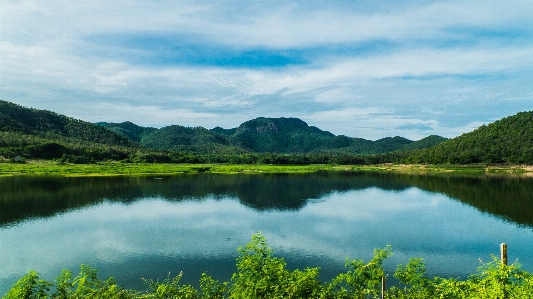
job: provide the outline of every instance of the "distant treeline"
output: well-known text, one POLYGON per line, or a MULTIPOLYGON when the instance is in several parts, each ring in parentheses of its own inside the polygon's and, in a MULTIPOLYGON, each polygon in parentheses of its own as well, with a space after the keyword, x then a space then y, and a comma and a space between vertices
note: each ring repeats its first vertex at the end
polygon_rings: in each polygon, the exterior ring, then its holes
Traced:
POLYGON ((67 163, 93 163, 108 160, 120 161, 126 163, 215 163, 293 165, 326 164, 351 165, 365 165, 385 163, 391 163, 404 156, 400 153, 393 153, 377 155, 329 154, 272 154, 268 153, 258 154, 253 153, 233 154, 201 154, 181 152, 166 152, 145 150, 133 152, 125 148, 96 146, 80 146, 47 141, 42 143, 13 147, 0 147, 0 155, 5 161, 23 162, 27 159, 37 159, 56 160, 67 163))
POLYGON ((0 162, 21 162, 27 159, 46 159, 72 163, 91 163, 109 160, 128 162, 159 163, 222 163, 245 164, 347 164, 356 165, 386 163, 427 164, 461 164, 482 163, 533 164, 533 111, 520 113, 489 124, 450 140, 433 134, 416 142, 402 137, 388 137, 373 141, 333 134, 312 126, 297 118, 259 118, 245 122, 237 128, 225 129, 218 127, 210 130, 200 127, 193 128, 174 125, 159 129, 138 126, 130 122, 93 124, 48 111, 24 107, 5 101, 0 101, 0 162))

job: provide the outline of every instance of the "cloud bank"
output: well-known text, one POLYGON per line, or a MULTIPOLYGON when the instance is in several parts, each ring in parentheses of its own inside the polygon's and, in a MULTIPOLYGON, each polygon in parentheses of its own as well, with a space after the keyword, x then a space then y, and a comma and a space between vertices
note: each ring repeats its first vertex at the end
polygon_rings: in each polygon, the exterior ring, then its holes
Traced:
POLYGON ((50 110, 89 121, 130 121, 142 125, 159 127, 172 124, 230 128, 255 117, 299 117, 310 124, 336 134, 373 139, 399 135, 416 140, 432 134, 453 137, 472 130, 478 126, 521 111, 531 110, 533 101, 533 1, 490 1, 403 2, 339 1, 330 2, 182 1, 7 1, 1 4, 0 98, 30 107, 50 110))

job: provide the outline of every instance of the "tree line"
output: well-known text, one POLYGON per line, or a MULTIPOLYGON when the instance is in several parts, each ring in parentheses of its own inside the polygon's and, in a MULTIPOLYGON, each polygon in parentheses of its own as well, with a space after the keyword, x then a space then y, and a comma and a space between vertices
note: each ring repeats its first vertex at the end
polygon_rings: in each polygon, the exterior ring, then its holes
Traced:
POLYGON ((93 124, 47 111, 24 107, 0 100, 0 161, 28 159, 50 159, 76 163, 88 163, 109 160, 128 162, 157 163, 222 163, 245 164, 348 164, 355 165, 389 163, 422 164, 533 164, 533 111, 520 113, 483 126, 471 132, 449 140, 439 136, 432 135, 415 142, 401 137, 388 137, 373 141, 333 134, 308 125, 301 120, 294 118, 260 118, 246 122, 238 128, 228 129, 217 128, 210 130, 200 127, 193 128, 178 126, 170 126, 160 129, 140 127, 130 122, 117 124, 109 123, 93 124))

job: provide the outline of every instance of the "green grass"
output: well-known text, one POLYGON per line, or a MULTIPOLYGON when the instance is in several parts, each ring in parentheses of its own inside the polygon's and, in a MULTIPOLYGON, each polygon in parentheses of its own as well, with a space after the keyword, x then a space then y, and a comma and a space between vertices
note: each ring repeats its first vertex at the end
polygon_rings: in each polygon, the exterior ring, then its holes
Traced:
POLYGON ((335 167, 328 165, 307 165, 301 166, 279 165, 240 165, 218 164, 165 164, 131 163, 109 162, 93 164, 61 164, 50 161, 28 161, 30 162, 20 164, 14 163, 0 163, 0 176, 25 175, 44 175, 67 176, 109 176, 132 175, 150 175, 159 174, 164 175, 199 173, 204 172, 233 174, 231 173, 304 173, 315 172, 321 170, 331 170, 335 167))
POLYGON ((260 173, 307 173, 321 171, 369 171, 409 173, 416 174, 447 175, 525 175, 533 173, 532 168, 499 166, 488 167, 481 165, 458 166, 448 165, 406 165, 392 164, 357 166, 344 165, 340 166, 330 165, 280 165, 242 164, 176 164, 154 163, 136 163, 104 162, 93 164, 79 164, 59 163, 54 161, 32 160, 25 163, 0 163, 0 176, 27 175, 78 176, 110 176, 133 175, 153 175, 157 174, 166 175, 189 174, 205 172, 230 174, 243 173, 253 174, 260 173))

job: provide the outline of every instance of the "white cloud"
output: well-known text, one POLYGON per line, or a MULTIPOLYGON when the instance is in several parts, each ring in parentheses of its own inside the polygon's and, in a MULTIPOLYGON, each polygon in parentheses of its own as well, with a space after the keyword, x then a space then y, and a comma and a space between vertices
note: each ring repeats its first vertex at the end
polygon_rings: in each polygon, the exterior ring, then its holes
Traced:
POLYGON ((497 27, 527 27, 533 6, 530 2, 520 1, 502 3, 481 1, 410 4, 375 5, 376 9, 364 9, 369 4, 342 2, 312 5, 295 2, 273 2, 268 4, 253 2, 239 2, 221 3, 209 1, 197 2, 158 1, 158 2, 137 1, 133 3, 118 1, 55 1, 46 3, 35 1, 4 1, 2 15, 4 23, 17 26, 7 26, 7 33, 12 33, 19 27, 29 34, 58 37, 64 32, 86 33, 147 32, 169 32, 181 34, 192 34, 211 39, 219 43, 237 46, 263 46, 276 48, 301 47, 318 44, 356 42, 364 40, 383 39, 393 40, 406 39, 434 38, 446 33, 443 29, 462 26, 497 27))
POLYGON ((148 125, 161 127, 170 124, 180 124, 184 125, 195 126, 193 123, 198 119, 204 119, 215 118, 218 116, 213 113, 201 113, 195 112, 189 109, 164 109, 154 106, 142 106, 120 105, 109 103, 101 103, 93 108, 93 113, 86 114, 91 118, 87 121, 99 122, 97 121, 118 122, 123 122, 132 119, 138 119, 142 121, 136 124, 143 125, 148 125))
MULTIPOLYGON (((192 122, 176 124, 207 126, 238 126, 237 122, 260 116, 283 116, 306 117, 316 125, 338 134, 347 134, 355 128, 364 131, 364 137, 374 139, 406 132, 394 129, 407 124, 426 125, 447 136, 456 135, 456 128, 467 128, 469 123, 485 122, 530 108, 533 91, 529 83, 533 62, 533 45, 530 41, 532 2, 457 2, 376 4, 343 2, 304 4, 296 2, 273 2, 268 5, 257 2, 161 2, 83 1, 3 1, 1 13, 2 36, 0 57, 1 67, 1 99, 54 111, 93 121, 97 113, 102 120, 115 121, 126 115, 134 122, 166 125, 183 120, 170 115, 179 113, 192 122), (212 48, 239 49, 293 50, 301 52, 303 63, 276 68, 232 67, 188 63, 154 65, 142 60, 147 55, 166 55, 155 48, 137 49, 113 40, 115 36, 141 36, 145 35, 174 39, 177 35, 212 48), (129 107, 127 113, 114 112, 98 103, 129 107), (100 44, 92 38, 106 34, 110 44, 100 44), (356 111, 373 110, 362 122, 356 111), (469 79, 478 76, 489 79, 469 79), (479 106, 487 107, 483 113, 479 106)), ((407 132, 412 138, 427 132, 407 132)))
POLYGON ((375 107, 371 108, 346 108, 338 110, 321 111, 310 115, 306 116, 307 119, 333 119, 344 118, 342 119, 351 118, 368 118, 375 114, 389 114, 393 112, 392 110, 384 110, 380 108, 375 107))

